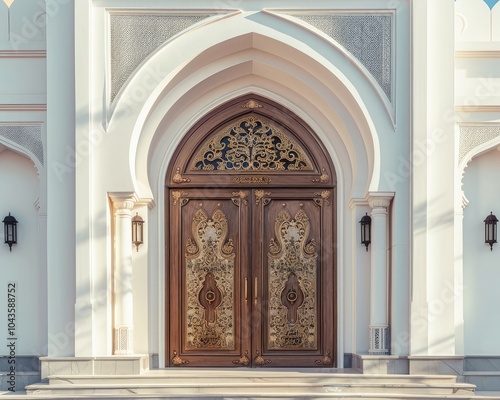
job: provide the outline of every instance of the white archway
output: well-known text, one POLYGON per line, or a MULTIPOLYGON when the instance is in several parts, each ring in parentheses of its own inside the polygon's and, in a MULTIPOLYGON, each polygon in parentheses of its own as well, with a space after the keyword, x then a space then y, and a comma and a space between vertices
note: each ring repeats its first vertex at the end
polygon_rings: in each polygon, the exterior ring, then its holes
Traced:
MULTIPOLYGON (((159 207, 150 207, 148 220, 149 240, 148 262, 150 274, 149 282, 154 287, 150 293, 150 342, 160 357, 160 366, 164 365, 164 322, 165 314, 163 292, 165 256, 164 245, 164 179, 171 156, 182 138, 191 126, 212 110, 228 100, 250 93, 261 95, 283 105, 304 120, 323 142, 335 166, 338 186, 338 234, 342 237, 351 237, 355 228, 349 208, 349 200, 364 198, 371 192, 379 190, 381 160, 377 129, 393 129, 392 122, 378 93, 371 82, 360 70, 351 68, 352 58, 332 42, 330 52, 324 52, 325 40, 313 34, 302 36, 300 41, 268 27, 256 29, 256 24, 238 15, 225 20, 232 20, 232 29, 225 31, 226 37, 221 37, 220 28, 207 25, 180 37, 160 49, 145 62, 123 89, 118 99, 108 126, 108 133, 120 138, 109 142, 116 157, 113 161, 116 172, 123 175, 121 183, 142 200, 152 199, 159 207), (121 156, 121 148, 127 146, 126 156, 121 156)), ((350 273, 352 250, 347 243, 338 250, 338 272, 339 310, 343 308, 343 273, 350 273)), ((338 337, 339 366, 343 357, 343 321, 339 317, 338 337)), ((292 29, 298 29, 294 24, 289 23, 292 29)))

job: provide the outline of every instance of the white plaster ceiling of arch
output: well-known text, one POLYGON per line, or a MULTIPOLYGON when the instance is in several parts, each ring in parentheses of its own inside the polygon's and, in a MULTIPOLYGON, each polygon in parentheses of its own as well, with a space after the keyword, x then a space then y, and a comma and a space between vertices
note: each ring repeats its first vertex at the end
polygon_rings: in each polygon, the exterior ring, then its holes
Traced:
POLYGON ((159 189, 154 187, 158 178, 158 154, 169 157, 182 136, 196 120, 224 101, 250 91, 259 91, 276 100, 282 99, 317 132, 330 152, 338 174, 343 174, 347 185, 344 189, 353 197, 362 197, 369 191, 377 190, 380 172, 380 152, 376 125, 382 123, 385 130, 392 124, 376 91, 364 75, 351 68, 352 62, 343 51, 329 51, 329 60, 323 56, 326 43, 311 33, 310 44, 306 36, 299 41, 273 29, 260 26, 257 34, 255 22, 233 17, 233 29, 224 32, 227 37, 221 37, 221 31, 210 25, 180 37, 154 54, 133 77, 117 100, 115 111, 109 123, 108 132, 119 132, 123 141, 129 135, 129 168, 135 190, 143 197, 151 197, 159 189))

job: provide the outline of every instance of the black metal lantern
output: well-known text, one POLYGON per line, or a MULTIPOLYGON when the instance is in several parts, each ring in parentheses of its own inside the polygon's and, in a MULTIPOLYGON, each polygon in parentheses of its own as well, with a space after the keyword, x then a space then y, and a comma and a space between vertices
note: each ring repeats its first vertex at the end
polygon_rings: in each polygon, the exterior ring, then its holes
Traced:
POLYGON ((488 215, 484 221, 485 225, 485 243, 489 244, 490 245, 490 249, 492 252, 493 244, 497 242, 497 224, 498 220, 496 216, 492 214, 492 212, 488 215))
POLYGON ((4 237, 5 243, 9 245, 10 251, 12 251, 12 245, 17 243, 17 224, 18 222, 13 215, 12 217, 9 211, 9 215, 5 217, 3 221, 4 225, 4 237))
POLYGON ((360 221, 361 227, 361 244, 364 244, 366 247, 366 251, 368 251, 368 248, 371 242, 371 218, 366 212, 366 215, 362 217, 360 221))
POLYGON ((139 245, 143 244, 143 228, 144 220, 136 212, 136 217, 135 215, 132 219, 132 242, 136 247, 138 253, 138 249, 139 245))

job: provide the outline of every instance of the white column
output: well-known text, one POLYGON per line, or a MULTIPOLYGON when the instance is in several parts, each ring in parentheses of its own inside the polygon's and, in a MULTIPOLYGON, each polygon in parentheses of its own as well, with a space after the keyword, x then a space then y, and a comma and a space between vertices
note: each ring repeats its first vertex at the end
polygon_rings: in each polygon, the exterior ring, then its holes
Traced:
POLYGON ((370 285, 370 341, 369 354, 389 354, 389 349, 388 300, 388 289, 387 284, 388 280, 387 257, 387 209, 390 204, 390 198, 384 197, 372 196, 369 200, 369 204, 372 209, 371 218, 371 262, 370 285))
POLYGON ((114 338, 115 336, 114 351, 114 355, 128 355, 133 354, 133 314, 132 269, 132 234, 131 223, 132 215, 131 211, 134 206, 134 202, 132 198, 119 198, 113 197, 115 225, 115 317, 114 338))

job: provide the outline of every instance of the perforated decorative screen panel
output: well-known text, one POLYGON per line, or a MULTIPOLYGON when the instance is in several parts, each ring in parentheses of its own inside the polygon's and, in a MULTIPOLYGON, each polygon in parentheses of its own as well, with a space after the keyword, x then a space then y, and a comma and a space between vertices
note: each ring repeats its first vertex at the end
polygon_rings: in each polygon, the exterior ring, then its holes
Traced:
POLYGON ((17 144, 27 150, 35 156, 42 165, 44 164, 44 153, 41 135, 41 124, 17 125, 4 125, 0 124, 0 136, 5 138, 17 144))
POLYGON ((111 76, 111 101, 113 101, 123 85, 141 63, 158 48, 179 33, 211 15, 207 14, 189 14, 185 15, 175 14, 110 14, 110 54, 111 76))
POLYGON ((392 15, 360 15, 332 14, 290 13, 290 15, 301 19, 324 33, 336 41, 359 60, 374 77, 390 100, 392 95, 392 22, 392 15))
POLYGON ((460 127, 459 161, 459 164, 463 159, 471 150, 496 138, 500 137, 500 125, 482 126, 471 126, 468 125, 460 127))

